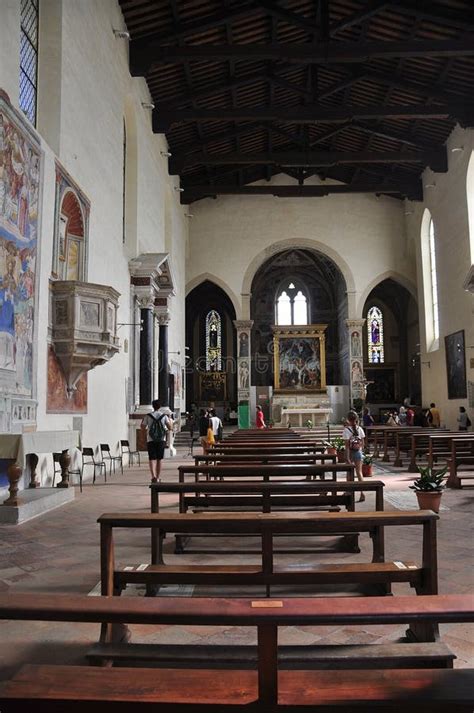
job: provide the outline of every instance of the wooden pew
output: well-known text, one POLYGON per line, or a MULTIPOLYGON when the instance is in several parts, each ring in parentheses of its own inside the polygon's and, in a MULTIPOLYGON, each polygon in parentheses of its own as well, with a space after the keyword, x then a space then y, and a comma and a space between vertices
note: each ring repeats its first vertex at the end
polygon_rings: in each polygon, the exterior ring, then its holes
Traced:
POLYGON ((209 450, 209 454, 212 455, 218 453, 222 454, 226 453, 233 454, 239 453, 260 454, 264 451, 268 451, 275 454, 281 454, 285 455, 292 454, 317 453, 321 453, 325 450, 325 446, 308 441, 295 444, 287 442, 269 443, 256 442, 249 444, 249 442, 223 443, 219 443, 213 446, 209 450))
POLYGON ((266 452, 254 455, 245 453, 236 452, 232 454, 227 453, 210 455, 194 455, 194 462, 197 467, 200 463, 207 464, 259 463, 264 464, 268 463, 277 464, 292 464, 335 463, 337 462, 337 455, 323 453, 305 454, 281 455, 266 452))
POLYGON ((192 466, 183 465, 178 467, 179 482, 185 482, 186 476, 193 476, 196 481, 202 476, 218 478, 223 479, 227 477, 236 478, 262 478, 265 483, 272 478, 283 478, 287 479, 300 478, 320 478, 324 480, 327 473, 335 482, 339 473, 344 474, 346 481, 354 481, 354 465, 349 463, 304 464, 300 465, 286 464, 245 464, 235 463, 228 465, 206 465, 192 466))
MULTIPOLYGON (((1 619, 88 622, 111 622, 147 625, 151 624, 256 626, 258 642, 256 652, 249 662, 253 670, 243 671, 236 666, 215 673, 220 661, 215 658, 211 665, 198 669, 102 668, 51 665, 23 666, 13 679, 0 684, 0 706, 4 713, 32 710, 36 713, 83 712, 95 713, 149 710, 170 713, 197 713, 203 711, 293 712, 321 710, 347 713, 354 710, 394 711, 402 705, 407 713, 421 713, 429 711, 467 713, 474 703, 474 673, 469 670, 442 670, 430 668, 387 671, 374 670, 374 666, 392 668, 405 659, 419 665, 423 657, 415 649, 419 644, 398 644, 399 655, 391 654, 386 662, 380 649, 356 665, 360 670, 350 669, 351 655, 346 652, 345 672, 336 677, 333 670, 285 671, 278 642, 278 627, 304 623, 308 625, 384 625, 405 622, 421 622, 435 627, 440 623, 474 621, 471 598, 457 595, 360 599, 354 598, 259 600, 175 599, 154 600, 15 593, 15 597, 0 593, 0 615, 1 619)), ((114 656, 112 648, 102 644, 101 658, 114 656)), ((187 666, 199 666, 199 659, 188 660, 187 666)), ((229 647, 221 647, 220 657, 228 655, 229 647)), ((357 660, 357 647, 351 646, 353 656, 357 660)), ((133 645, 127 644, 130 659, 133 645)))
POLYGON ((386 593, 393 582, 406 582, 416 589, 417 594, 437 594, 436 514, 430 511, 417 511, 352 513, 262 513, 201 513, 197 515, 149 513, 105 513, 99 519, 101 538, 101 595, 119 594, 130 582, 154 586, 170 583, 180 584, 233 585, 264 585, 268 594, 271 585, 328 584, 356 584, 373 588, 386 593), (154 529, 156 533, 205 534, 229 534, 254 535, 262 538, 261 564, 243 565, 196 565, 154 564, 115 568, 113 530, 126 527, 154 529), (372 563, 327 563, 321 564, 278 566, 273 561, 273 541, 275 536, 302 533, 319 536, 367 531, 372 539, 373 553, 372 563), (416 526, 423 528, 422 549, 422 565, 404 561, 384 562, 384 528, 394 526, 416 526))
MULTIPOLYGON (((383 491, 384 483, 380 481, 335 483, 308 481, 293 483, 277 481, 270 482, 220 481, 207 481, 195 483, 154 483, 150 484, 151 494, 151 512, 159 512, 159 493, 177 493, 179 497, 179 513, 186 513, 190 507, 195 511, 246 511, 258 509, 261 513, 281 510, 304 511, 325 510, 344 507, 349 511, 355 511, 355 492, 375 492, 375 510, 383 510, 383 491)), ((342 540, 336 546, 338 551, 349 552, 361 552, 358 543, 358 532, 342 536, 342 540)), ((159 532, 152 531, 152 563, 159 563, 162 549, 159 532)), ((182 554, 191 538, 176 534, 175 554, 182 554)), ((251 553, 246 547, 246 552, 251 553)))
POLYGON ((458 489, 462 487, 462 480, 470 479, 474 479, 474 455, 466 455, 464 449, 465 444, 463 439, 453 438, 451 442, 451 454, 448 460, 449 474, 446 484, 446 487, 458 489))
POLYGON ((454 438, 457 442, 457 452, 466 456, 474 456, 474 434, 456 431, 455 433, 430 434, 428 448, 428 466, 433 467, 438 458, 447 459, 451 457, 451 444, 454 438))

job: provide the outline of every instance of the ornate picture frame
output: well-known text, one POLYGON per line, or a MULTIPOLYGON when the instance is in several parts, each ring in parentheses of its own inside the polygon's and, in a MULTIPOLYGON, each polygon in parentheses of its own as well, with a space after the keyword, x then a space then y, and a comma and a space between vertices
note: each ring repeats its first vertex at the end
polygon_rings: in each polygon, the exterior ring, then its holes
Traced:
POLYGON ((274 368, 274 390, 282 393, 326 393, 325 332, 327 325, 321 324, 312 324, 310 325, 287 327, 281 328, 277 326, 273 326, 274 368))

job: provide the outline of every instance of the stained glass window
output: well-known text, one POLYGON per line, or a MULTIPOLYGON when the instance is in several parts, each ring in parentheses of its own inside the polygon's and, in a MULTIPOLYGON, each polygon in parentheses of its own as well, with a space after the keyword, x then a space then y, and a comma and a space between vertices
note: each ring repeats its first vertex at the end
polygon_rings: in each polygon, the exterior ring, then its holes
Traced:
POLYGON ((38 27, 39 21, 38 0, 21 0, 21 23, 20 46, 20 107, 33 125, 36 125, 37 81, 38 49, 38 27))
POLYGON ((206 371, 221 371, 222 365, 221 336, 221 318, 218 312, 212 309, 207 315, 206 320, 206 371))
POLYGON ((276 304, 276 323, 279 325, 304 325, 308 324, 308 301, 305 292, 304 286, 294 281, 290 281, 282 285, 277 295, 276 304))
POLYGON ((367 317, 368 341, 368 359, 369 363, 384 363, 384 346, 383 323, 383 313, 378 307, 373 306, 368 310, 367 317))
POLYGON ((433 335, 435 340, 439 339, 439 319, 438 296, 437 280, 436 259, 434 224, 431 218, 429 228, 429 244, 430 266, 431 288, 431 292, 433 315, 433 335))

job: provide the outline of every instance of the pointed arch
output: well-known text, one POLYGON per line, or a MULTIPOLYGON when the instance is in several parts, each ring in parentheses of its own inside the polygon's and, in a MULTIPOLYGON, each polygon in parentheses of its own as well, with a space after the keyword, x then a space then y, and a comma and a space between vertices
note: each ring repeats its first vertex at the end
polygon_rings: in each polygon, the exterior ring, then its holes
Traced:
POLYGON ((408 291, 416 301, 418 300, 417 289, 415 284, 401 274, 390 270, 376 276, 368 285, 359 297, 357 307, 357 316, 364 319, 366 315, 363 314, 365 304, 370 294, 378 284, 388 279, 391 279, 398 283, 408 291))
POLYGON ((225 281, 212 273, 206 272, 194 277, 191 281, 187 283, 185 292, 186 296, 196 287, 202 283, 208 281, 213 283, 222 289, 230 299, 233 305, 237 319, 241 319, 241 305, 240 301, 225 281))

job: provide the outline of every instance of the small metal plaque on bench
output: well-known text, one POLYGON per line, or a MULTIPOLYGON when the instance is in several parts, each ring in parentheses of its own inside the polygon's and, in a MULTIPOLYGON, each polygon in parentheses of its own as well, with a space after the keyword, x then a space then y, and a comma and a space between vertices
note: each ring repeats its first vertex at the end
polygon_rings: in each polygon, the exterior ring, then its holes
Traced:
POLYGON ((281 601, 273 600, 267 601, 264 600, 260 601, 252 601, 250 605, 254 608, 279 608, 283 607, 283 602, 281 601))

